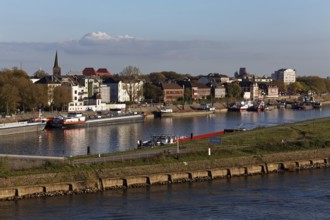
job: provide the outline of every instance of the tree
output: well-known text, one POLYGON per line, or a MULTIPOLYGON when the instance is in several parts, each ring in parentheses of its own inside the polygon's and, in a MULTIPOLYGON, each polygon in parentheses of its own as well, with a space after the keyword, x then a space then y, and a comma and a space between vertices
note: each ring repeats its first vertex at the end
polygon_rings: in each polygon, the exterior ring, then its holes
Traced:
POLYGON ((19 105, 20 99, 18 88, 9 84, 5 84, 5 85, 0 87, 0 111, 2 112, 6 112, 4 113, 9 114, 12 112, 16 112, 17 109, 19 105))
POLYGON ((41 109, 47 107, 48 103, 48 95, 47 86, 42 84, 33 84, 33 91, 32 96, 33 104, 34 102, 33 108, 37 109, 41 109))
POLYGON ((11 69, 5 69, 2 71, 0 71, 0 89, 1 87, 0 96, 1 96, 0 101, 0 109, 5 112, 9 113, 9 112, 16 112, 20 108, 21 110, 24 105, 23 101, 27 103, 29 102, 27 99, 29 92, 31 91, 30 86, 32 83, 29 78, 26 72, 17 68, 11 69))
POLYGON ((34 78, 39 78, 40 79, 44 77, 50 75, 48 73, 41 69, 37 70, 33 75, 34 78))
POLYGON ((156 85, 160 83, 165 81, 166 80, 166 76, 161 72, 154 72, 149 74, 149 78, 152 83, 156 85))
POLYGON ((308 90, 318 93, 322 93, 327 91, 327 85, 325 81, 325 79, 323 79, 317 76, 307 76, 303 77, 298 77, 296 81, 304 83, 307 87, 308 90))
POLYGON ((162 90, 161 90, 160 86, 157 86, 153 84, 149 81, 148 83, 148 81, 144 83, 144 90, 143 88, 144 96, 145 100, 149 100, 153 102, 159 102, 161 99, 162 94, 162 90))
POLYGON ((293 94, 294 96, 294 94, 306 92, 306 87, 305 89, 304 83, 300 82, 297 81, 297 82, 289 84, 287 88, 287 89, 289 93, 289 94, 293 94))
POLYGON ((141 73, 138 67, 128 66, 123 69, 123 70, 119 75, 122 82, 122 87, 125 91, 127 94, 129 98, 129 102, 138 101, 140 101, 143 94, 143 83, 141 80, 141 73))
POLYGON ((242 98, 243 90, 239 84, 235 82, 236 83, 226 84, 226 96, 230 98, 242 98))
POLYGON ((18 67, 13 67, 13 69, 11 70, 13 77, 18 78, 22 78, 29 79, 29 77, 27 73, 23 70, 16 68, 18 67))
POLYGON ((272 83, 272 84, 277 86, 279 94, 286 94, 287 90, 286 86, 283 81, 278 80, 274 80, 272 83))
POLYGON ((59 86, 54 89, 53 104, 56 109, 58 109, 65 110, 65 106, 67 106, 70 101, 71 103, 72 99, 70 89, 70 87, 66 86, 59 86))

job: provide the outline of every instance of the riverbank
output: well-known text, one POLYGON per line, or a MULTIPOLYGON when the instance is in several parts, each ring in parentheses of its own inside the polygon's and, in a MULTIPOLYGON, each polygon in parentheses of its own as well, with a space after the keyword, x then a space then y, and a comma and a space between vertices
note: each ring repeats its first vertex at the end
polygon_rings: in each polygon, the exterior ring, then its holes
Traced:
POLYGON ((330 167, 330 158, 322 159, 316 159, 293 161, 286 161, 278 163, 269 163, 252 165, 235 167, 223 168, 200 169, 191 171, 181 172, 180 171, 142 175, 127 176, 118 178, 97 177, 86 180, 78 181, 68 181, 57 183, 52 183, 20 186, 16 187, 0 188, 0 200, 13 200, 38 197, 49 197, 62 195, 66 195, 95 192, 114 189, 126 189, 132 187, 144 187, 162 184, 172 184, 188 182, 203 181, 209 181, 213 179, 224 178, 229 178, 242 176, 263 175, 274 173, 290 171, 299 171, 307 169, 330 167))
MULTIPOLYGON (((166 107, 172 108, 174 113, 176 117, 194 116, 210 114, 207 111, 195 110, 199 108, 200 104, 187 104, 183 107, 182 105, 171 105, 166 107)), ((154 104, 140 104, 138 105, 133 105, 128 108, 129 111, 134 112, 143 112, 147 119, 153 119, 156 112, 160 112, 161 108, 165 106, 154 104)), ((25 121, 32 118, 39 118, 39 112, 31 112, 29 113, 22 113, 11 116, 10 117, 0 118, 0 123, 5 123, 21 121, 25 121)), ((227 100, 220 102, 214 102, 213 105, 215 108, 215 112, 223 112, 227 111, 227 103, 234 100, 227 100)), ((265 99, 266 102, 276 103, 276 100, 297 101, 298 96, 281 96, 281 97, 265 99)), ((54 111, 52 112, 48 111, 43 112, 43 117, 47 118, 51 118, 61 116, 66 116, 68 112, 64 111, 62 112, 54 111)), ((324 105, 330 105, 330 95, 326 94, 322 94, 324 95, 314 97, 315 99, 324 105)), ((96 114, 95 112, 86 112, 83 114, 90 115, 96 114)))
POLYGON ((25 169, 31 161, 18 159, 14 161, 9 158, 1 158, 0 163, 0 187, 3 192, 15 192, 15 198, 21 198, 22 193, 18 190, 22 188, 42 189, 41 195, 49 193, 53 190, 56 194, 57 190, 52 189, 49 185, 63 185, 70 188, 64 193, 74 193, 98 190, 109 189, 107 181, 116 181, 114 188, 135 187, 130 178, 137 178, 139 181, 137 185, 160 184, 153 180, 156 176, 161 176, 161 183, 172 184, 174 175, 186 177, 181 181, 196 181, 200 179, 195 172, 207 174, 204 179, 212 179, 215 175, 211 171, 227 170, 227 177, 215 177, 219 178, 228 178, 239 169, 242 175, 255 175, 249 169, 256 170, 255 166, 260 168, 260 174, 268 174, 270 164, 278 168, 277 173, 283 170, 300 170, 304 168, 312 168, 325 167, 329 166, 330 150, 330 141, 329 136, 330 118, 323 118, 265 128, 260 128, 243 132, 235 132, 217 136, 222 140, 222 144, 212 144, 209 139, 194 140, 180 143, 180 152, 176 152, 176 144, 167 146, 126 152, 120 152, 104 155, 91 155, 83 157, 67 158, 62 161, 42 160, 39 168, 25 169), (149 154, 156 150, 160 151, 151 157, 129 157, 129 159, 122 159, 129 154, 134 155, 149 154), (87 158, 99 158, 100 160, 91 164, 76 163, 87 158), (123 158, 115 161, 105 162, 104 158, 116 157, 123 158), (212 153, 208 156, 208 148, 212 153), (164 182, 166 175, 169 179, 164 182), (142 184, 143 178, 146 183, 142 184), (80 187, 75 187, 76 183, 80 187))

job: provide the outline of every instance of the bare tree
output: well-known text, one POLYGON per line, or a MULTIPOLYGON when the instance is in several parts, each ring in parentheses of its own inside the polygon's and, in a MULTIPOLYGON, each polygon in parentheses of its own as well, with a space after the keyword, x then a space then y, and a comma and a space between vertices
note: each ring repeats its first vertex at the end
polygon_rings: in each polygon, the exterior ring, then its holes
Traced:
POLYGON ((119 74, 122 82, 122 87, 126 92, 129 98, 130 103, 131 102, 140 100, 143 94, 143 83, 141 80, 141 73, 138 67, 128 66, 123 69, 123 71, 119 74))

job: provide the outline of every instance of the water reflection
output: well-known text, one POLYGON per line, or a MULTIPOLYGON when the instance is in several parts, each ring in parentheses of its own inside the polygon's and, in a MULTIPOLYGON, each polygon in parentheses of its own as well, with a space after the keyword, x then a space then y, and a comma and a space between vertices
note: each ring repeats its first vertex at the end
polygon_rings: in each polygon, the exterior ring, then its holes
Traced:
POLYGON ((148 140, 152 134, 172 134, 182 136, 190 136, 192 132, 195 135, 218 131, 228 128, 242 128, 251 129, 257 127, 271 126, 285 123, 314 118, 326 117, 330 116, 330 107, 323 107, 325 108, 305 111, 297 111, 285 109, 277 109, 267 112, 224 112, 211 115, 191 117, 173 118, 158 118, 149 120, 139 123, 113 125, 83 128, 69 129, 50 129, 40 133, 33 133, 5 136, 0 138, 0 153, 5 154, 47 155, 52 156, 59 156, 82 155, 87 153, 87 146, 90 146, 91 153, 104 153, 120 151, 124 151, 136 148, 136 140, 148 140))

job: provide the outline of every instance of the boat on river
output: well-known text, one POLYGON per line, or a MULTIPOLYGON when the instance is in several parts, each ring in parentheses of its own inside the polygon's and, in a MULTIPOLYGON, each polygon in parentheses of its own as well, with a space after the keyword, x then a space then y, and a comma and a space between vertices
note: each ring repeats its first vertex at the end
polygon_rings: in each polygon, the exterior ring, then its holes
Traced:
POLYGON ((155 112, 155 116, 158 117, 178 117, 195 116, 199 116, 213 114, 215 113, 215 107, 206 105, 201 105, 200 107, 196 108, 195 108, 191 106, 188 108, 190 109, 174 111, 173 110, 172 108, 162 108, 159 112, 155 112))
POLYGON ((228 111, 245 111, 254 106, 252 102, 250 101, 240 101, 242 102, 237 102, 232 104, 228 106, 228 111))
POLYGON ((136 113, 124 113, 116 114, 98 115, 94 115, 86 116, 80 113, 69 113, 67 117, 57 117, 50 121, 49 123, 51 127, 58 128, 66 128, 85 127, 101 125, 106 124, 114 124, 125 123, 140 122, 144 120, 145 116, 143 113, 138 113, 134 112, 136 113))
POLYGON ((47 122, 42 120, 43 121, 36 120, 30 119, 32 120, 19 122, 1 123, 0 126, 0 136, 5 135, 19 134, 23 133, 34 132, 39 132, 45 129, 47 122))
POLYGON ((146 148, 150 147, 161 146, 169 144, 173 144, 177 139, 177 136, 173 135, 165 134, 161 134, 159 135, 152 135, 150 140, 144 141, 139 140, 137 144, 138 145, 138 149, 146 148))
POLYGON ((172 117, 173 115, 173 109, 171 108, 162 108, 160 111, 160 117, 172 117))
POLYGON ((100 115, 87 117, 85 125, 88 126, 93 126, 105 124, 114 124, 129 123, 140 122, 144 121, 145 117, 145 115, 144 113, 140 113, 134 112, 132 113, 126 113, 111 115, 106 115, 104 116, 100 115))
POLYGON ((68 116, 64 117, 56 117, 52 119, 49 123, 52 127, 56 128, 60 128, 75 127, 80 126, 86 123, 86 117, 84 116, 80 113, 69 113, 68 116))

